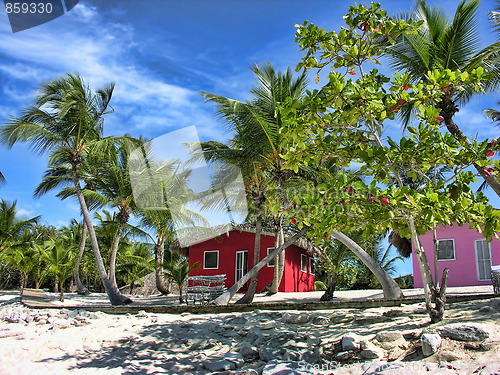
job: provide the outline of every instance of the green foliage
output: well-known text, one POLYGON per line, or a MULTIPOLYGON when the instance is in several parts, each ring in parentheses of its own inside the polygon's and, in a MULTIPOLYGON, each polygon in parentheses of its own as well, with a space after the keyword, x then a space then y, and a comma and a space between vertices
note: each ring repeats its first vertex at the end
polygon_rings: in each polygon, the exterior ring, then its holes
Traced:
POLYGON ((414 288, 414 279, 413 275, 409 274, 409 275, 400 276, 394 279, 402 289, 410 289, 414 288))
POLYGON ((369 7, 352 6, 344 19, 347 26, 339 32, 328 32, 308 22, 297 26, 296 39, 305 54, 297 69, 331 69, 327 82, 321 89, 310 92, 302 102, 288 102, 282 109, 283 122, 287 128, 285 135, 290 152, 282 156, 287 160, 286 168, 296 171, 299 165, 313 165, 322 160, 333 159, 339 167, 345 167, 354 162, 362 164, 361 171, 372 179, 368 182, 354 181, 346 178, 326 181, 313 192, 297 197, 297 207, 292 216, 302 225, 314 225, 313 231, 319 237, 333 228, 350 231, 361 228, 366 236, 382 232, 390 228, 400 231, 402 236, 410 237, 410 221, 414 222, 417 233, 422 234, 432 229, 432 223, 467 223, 479 230, 484 226, 483 233, 489 240, 500 228, 500 213, 493 210, 482 193, 474 194, 469 185, 477 179, 467 168, 475 163, 487 168, 493 163, 487 158, 488 142, 474 142, 457 141, 451 134, 439 132, 439 109, 435 106, 440 102, 443 91, 452 86, 456 92, 467 89, 482 91, 488 78, 481 66, 466 72, 436 69, 427 72, 425 81, 411 81, 408 74, 397 74, 390 79, 375 69, 365 73, 364 66, 370 62, 376 62, 383 50, 381 46, 373 41, 382 36, 395 41, 400 35, 417 33, 419 23, 412 20, 407 22, 389 17, 374 3, 369 7), (386 120, 392 120, 404 103, 412 103, 419 121, 408 126, 407 131, 399 141, 382 138, 386 120), (452 169, 452 176, 446 181, 427 181, 426 185, 416 190, 402 184, 398 171, 407 167, 410 178, 424 178, 431 168, 447 167, 452 169), (385 187, 391 181, 397 181, 397 185, 385 187))
POLYGON ((314 284, 314 290, 317 291, 326 291, 327 287, 322 281, 318 280, 316 280, 314 284))

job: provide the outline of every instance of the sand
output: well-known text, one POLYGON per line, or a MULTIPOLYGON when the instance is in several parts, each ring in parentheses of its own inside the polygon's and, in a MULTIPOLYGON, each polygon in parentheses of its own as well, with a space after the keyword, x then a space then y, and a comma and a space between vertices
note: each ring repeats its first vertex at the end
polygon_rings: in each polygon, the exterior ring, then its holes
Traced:
MULTIPOLYGON (((206 314, 156 314, 141 312, 134 314, 115 315, 67 309, 63 306, 76 306, 80 303, 106 303, 105 295, 95 294, 90 297, 80 297, 73 294, 67 295, 60 309, 30 310, 20 304, 18 292, 0 292, 0 374, 196 374, 212 373, 210 368, 229 356, 243 352, 242 346, 247 344, 257 353, 238 364, 239 370, 233 369, 226 373, 272 374, 272 361, 302 363, 304 373, 312 373, 320 368, 307 360, 309 354, 321 357, 322 370, 316 373, 359 374, 378 361, 401 361, 407 365, 411 364, 420 374, 426 366, 442 366, 432 372, 451 373, 491 373, 493 367, 500 364, 500 300, 496 298, 452 304, 447 309, 444 321, 436 325, 430 325, 428 316, 422 303, 392 307, 361 309, 343 309, 308 312, 298 311, 281 312, 260 310, 244 313, 206 314), (335 350, 346 333, 353 332, 372 341, 378 332, 397 331, 405 335, 406 340, 390 350, 384 350, 381 358, 370 361, 347 360, 344 364, 335 359, 335 350), (487 350, 466 348, 463 342, 445 339, 439 352, 432 357, 424 358, 419 351, 418 338, 423 331, 443 326, 458 325, 478 326, 489 333, 487 350), (308 323, 291 324, 290 317, 308 317, 308 323), (22 322, 10 323, 5 318, 21 313, 22 322), (276 343, 287 335, 293 338, 284 344, 276 343), (288 349, 284 355, 278 353, 284 347, 288 349), (449 351, 455 358, 445 357, 449 351)), ((300 296, 285 293, 272 297, 257 296, 257 301, 292 299, 317 300, 319 293, 304 293, 300 296)), ((336 292, 336 298, 357 299, 379 298, 380 291, 336 292)), ((469 290, 477 293, 491 293, 491 288, 480 287, 469 290)), ((410 294, 419 295, 419 290, 412 290, 410 294)), ((51 294, 55 301, 58 295, 51 294)))

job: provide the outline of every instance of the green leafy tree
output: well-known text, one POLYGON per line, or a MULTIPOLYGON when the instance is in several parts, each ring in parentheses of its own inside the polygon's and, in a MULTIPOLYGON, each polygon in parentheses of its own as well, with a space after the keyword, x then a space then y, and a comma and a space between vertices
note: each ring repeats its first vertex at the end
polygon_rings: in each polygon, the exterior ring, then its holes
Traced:
POLYGON ((9 147, 21 142, 28 142, 33 149, 39 153, 50 152, 49 165, 57 165, 67 163, 71 164, 71 175, 75 190, 89 234, 97 266, 102 282, 110 301, 114 305, 120 305, 130 303, 130 299, 123 296, 108 278, 100 252, 88 208, 81 188, 78 168, 90 153, 104 152, 112 139, 103 139, 103 116, 111 111, 109 105, 115 84, 109 85, 93 93, 84 83, 80 76, 68 74, 65 77, 43 84, 36 97, 34 106, 27 107, 20 117, 15 117, 10 120, 8 125, 3 126, 0 130, 0 140, 9 147))
POLYGON ((136 242, 132 242, 132 243, 119 252, 117 257, 116 272, 117 280, 130 286, 130 293, 132 293, 134 288, 136 285, 143 286, 144 284, 141 278, 149 274, 154 269, 154 259, 151 252, 151 247, 144 243, 136 242))
POLYGON ((346 178, 328 181, 318 185, 316 191, 304 195, 297 202, 296 216, 299 228, 311 228, 313 234, 362 229, 366 236, 392 229, 398 231, 402 237, 412 238, 414 253, 419 265, 424 285, 426 307, 433 323, 442 320, 444 312, 447 271, 443 275, 440 289, 434 284, 428 261, 418 237, 430 230, 439 222, 445 225, 469 223, 472 228, 480 229, 489 240, 500 227, 499 222, 500 213, 493 210, 482 193, 475 194, 469 186, 475 179, 474 174, 466 169, 475 164, 487 171, 491 162, 487 157, 487 142, 467 141, 439 131, 440 117, 443 88, 452 86, 456 93, 473 89, 480 91, 489 83, 482 67, 465 72, 444 69, 428 71, 425 80, 410 81, 410 74, 397 74, 391 79, 376 70, 364 71, 367 63, 377 63, 383 51, 379 44, 371 42, 384 36, 394 41, 401 35, 415 35, 421 23, 411 20, 407 22, 390 17, 373 2, 369 7, 352 5, 344 18, 346 25, 340 32, 324 30, 308 22, 297 26, 296 39, 305 54, 297 69, 330 69, 327 81, 321 90, 314 90, 302 102, 288 103, 281 111, 287 128, 286 135, 290 152, 282 157, 288 161, 287 168, 298 170, 299 165, 317 164, 319 160, 333 158, 340 167, 355 162, 361 164, 360 170, 372 179, 368 182, 350 181, 346 178), (405 134, 397 141, 389 137, 382 138, 386 120, 393 120, 396 114, 406 102, 414 106, 418 121, 407 125, 405 134), (426 185, 417 190, 405 185, 399 171, 411 162, 410 178, 424 177, 429 170, 437 166, 453 167, 453 174, 445 181, 427 179, 426 185), (396 185, 389 185, 389 180, 396 181, 396 185))
MULTIPOLYGON (((410 82, 414 83, 419 82, 432 85, 428 71, 444 70, 459 71, 462 75, 474 74, 480 69, 486 73, 482 82, 482 88, 487 91, 493 91, 499 87, 500 79, 500 42, 495 43, 483 49, 479 49, 480 42, 477 17, 480 0, 460 1, 457 7, 454 17, 450 20, 442 9, 429 6, 425 0, 416 0, 414 11, 406 16, 406 20, 412 19, 420 22, 420 28, 413 34, 402 34, 396 38, 397 43, 391 45, 384 51, 389 58, 392 67, 395 71, 408 73, 410 82)), ((474 80, 465 79, 458 83, 451 80, 441 86, 434 106, 440 109, 439 116, 443 116, 443 122, 450 133, 458 139, 470 144, 471 142, 455 122, 454 115, 459 111, 459 105, 468 101, 474 94, 478 93, 474 80)), ((500 184, 492 172, 484 171, 482 164, 472 163, 477 172, 500 197, 500 184)), ((400 109, 406 124, 415 108, 410 101, 400 109)))

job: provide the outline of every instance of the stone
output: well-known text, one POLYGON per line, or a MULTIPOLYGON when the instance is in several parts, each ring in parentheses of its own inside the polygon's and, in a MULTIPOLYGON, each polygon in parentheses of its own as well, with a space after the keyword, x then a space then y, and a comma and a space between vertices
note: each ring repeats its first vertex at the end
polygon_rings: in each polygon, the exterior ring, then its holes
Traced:
POLYGON ((73 322, 67 319, 57 319, 52 322, 52 325, 55 329, 55 327, 60 328, 67 328, 71 326, 73 322))
POLYGON ((221 359, 217 359, 217 360, 208 361, 204 364, 205 368, 211 371, 219 371, 232 370, 236 369, 236 367, 235 363, 228 360, 221 359))
POLYGON ((354 333, 350 332, 351 333, 348 333, 342 337, 342 351, 358 350, 360 347, 360 343, 361 339, 360 336, 354 333))
POLYGON ((382 315, 388 317, 401 317, 407 315, 402 311, 404 310, 396 309, 391 309, 393 310, 389 310, 383 313, 382 315))
POLYGON ((437 352, 437 351, 441 345, 442 340, 441 339, 440 335, 436 334, 428 333, 424 333, 423 335, 422 333, 420 340, 422 344, 422 348, 423 354, 426 357, 430 356, 437 352))
POLYGON ((421 374, 421 371, 418 371, 411 366, 406 363, 398 362, 389 362, 391 363, 383 362, 376 362, 371 364, 370 364, 363 374, 364 375, 398 375, 402 374, 407 375, 417 375, 421 374))
POLYGON ((284 323, 291 324, 302 324, 306 323, 310 321, 311 317, 309 313, 294 314, 287 312, 281 317, 281 319, 284 323))
POLYGON ((496 309, 490 306, 484 306, 479 309, 480 314, 481 313, 488 314, 496 313, 497 311, 496 309))
POLYGON ((262 375, 304 375, 317 374, 319 371, 314 370, 314 366, 310 365, 300 362, 291 362, 271 361, 264 367, 262 371, 262 375))
POLYGON ((274 321, 264 321, 259 324, 259 328, 263 330, 267 330, 272 329, 276 327, 276 322, 274 321))
POLYGON ((378 342, 382 343, 387 342, 392 342, 404 339, 402 333, 398 331, 382 331, 377 334, 375 338, 378 342))
POLYGON ((383 349, 379 348, 370 342, 365 340, 362 340, 360 344, 360 348, 362 349, 359 355, 362 359, 374 359, 383 357, 383 349))
POLYGON ((343 362, 349 360, 352 356, 352 354, 351 353, 346 351, 347 352, 340 352, 335 355, 335 360, 343 362))
POLYGON ((444 350, 437 354, 437 359, 441 362, 450 362, 465 359, 465 358, 462 354, 453 352, 451 351, 444 350))
POLYGON ((254 357, 259 355, 259 353, 256 347, 248 345, 244 343, 239 347, 239 351, 238 351, 242 356, 246 358, 250 357, 254 357))
POLYGON ((144 318, 148 316, 147 312, 143 311, 145 310, 140 310, 136 315, 136 317, 140 318, 144 318))
POLYGON ((264 361, 268 362, 273 360, 278 359, 285 353, 285 349, 279 348, 265 347, 261 347, 259 350, 259 357, 264 361))
POLYGON ((237 352, 228 352, 221 358, 224 360, 226 360, 234 363, 237 368, 242 367, 245 362, 245 361, 242 354, 237 352))
POLYGON ((448 326, 437 328, 437 331, 441 337, 449 338, 453 340, 466 342, 473 341, 483 341, 489 338, 489 333, 483 329, 479 327, 470 325, 448 325, 448 326))
POLYGON ((316 316, 313 320, 313 324, 315 325, 324 326, 328 326, 330 323, 330 318, 325 316, 321 316, 320 314, 320 316, 316 316))

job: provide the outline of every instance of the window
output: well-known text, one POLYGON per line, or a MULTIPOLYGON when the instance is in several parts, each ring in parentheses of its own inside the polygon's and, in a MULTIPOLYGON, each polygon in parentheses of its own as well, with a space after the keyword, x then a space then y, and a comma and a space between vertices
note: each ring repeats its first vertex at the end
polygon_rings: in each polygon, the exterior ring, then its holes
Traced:
POLYGON ((310 274, 313 275, 315 274, 314 259, 315 258, 311 257, 309 258, 310 274))
POLYGON ((218 269, 219 261, 219 250, 214 250, 212 251, 205 251, 204 254, 204 269, 218 269))
POLYGON ((301 268, 302 272, 307 272, 307 256, 305 254, 301 254, 301 268))
POLYGON ((438 250, 437 259, 440 260, 455 260, 455 256, 454 241, 453 239, 449 239, 441 240, 440 238, 438 245, 438 250))
MULTIPOLYGON (((267 263, 267 267, 274 267, 275 265, 275 258, 273 258, 267 263)), ((275 248, 273 247, 269 247, 271 248, 267 248, 267 255, 268 255, 273 251, 274 251, 275 248)))
POLYGON ((485 281, 491 279, 491 257, 490 246, 486 240, 475 240, 476 256, 476 262, 478 278, 478 281, 485 281))

